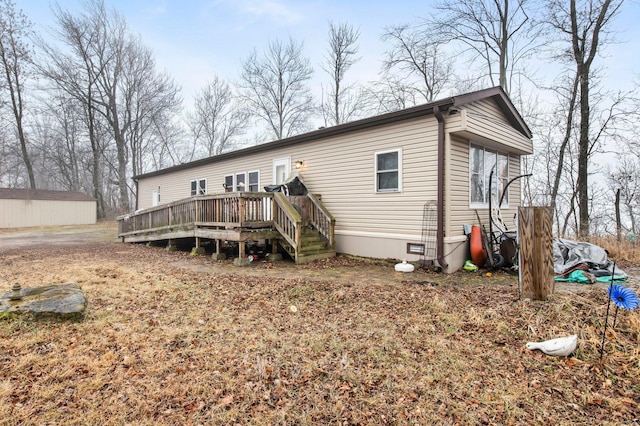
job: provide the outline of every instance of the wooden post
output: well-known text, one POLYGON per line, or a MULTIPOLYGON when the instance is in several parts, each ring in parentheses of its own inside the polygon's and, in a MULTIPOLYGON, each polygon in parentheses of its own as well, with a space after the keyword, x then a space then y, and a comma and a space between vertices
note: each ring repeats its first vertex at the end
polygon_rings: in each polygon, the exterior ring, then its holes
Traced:
POLYGON ((242 195, 239 201, 239 215, 238 222, 240 222, 240 226, 243 226, 243 224, 245 220, 245 199, 242 195))
POLYGON ((520 254, 520 273, 519 288, 520 298, 526 298, 534 300, 546 300, 549 294, 554 293, 555 285, 553 270, 553 258, 551 213, 548 207, 520 207, 518 211, 519 220, 520 254))

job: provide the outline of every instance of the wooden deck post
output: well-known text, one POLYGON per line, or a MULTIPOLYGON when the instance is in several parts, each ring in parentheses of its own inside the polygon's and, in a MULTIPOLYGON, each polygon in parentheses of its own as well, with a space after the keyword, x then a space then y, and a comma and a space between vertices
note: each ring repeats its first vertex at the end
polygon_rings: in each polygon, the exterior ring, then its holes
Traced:
POLYGON ((519 220, 518 220, 520 243, 520 269, 519 290, 520 298, 527 298, 533 300, 546 300, 548 296, 554 292, 555 286, 553 271, 553 258, 551 214, 549 207, 519 207, 518 212, 519 220))
POLYGON ((191 255, 202 255, 206 254, 206 249, 203 247, 201 247, 201 238, 199 237, 195 237, 195 247, 192 248, 191 255))
POLYGON ((238 221, 241 225, 244 223, 245 219, 245 208, 246 210, 245 202, 245 198, 243 197, 241 198, 239 198, 239 216, 238 221))
POLYGON ((216 244, 216 249, 215 253, 212 254, 212 258, 215 260, 226 260, 226 255, 225 253, 221 253, 221 240, 217 239, 215 240, 216 244))

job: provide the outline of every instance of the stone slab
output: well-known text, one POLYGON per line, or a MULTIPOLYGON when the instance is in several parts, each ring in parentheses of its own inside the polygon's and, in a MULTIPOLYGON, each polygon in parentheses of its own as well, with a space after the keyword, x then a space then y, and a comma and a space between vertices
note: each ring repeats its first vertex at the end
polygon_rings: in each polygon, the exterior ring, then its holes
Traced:
POLYGON ((16 315, 37 321, 82 321, 86 315, 87 303, 83 290, 75 283, 68 282, 62 284, 31 288, 24 288, 20 290, 20 300, 12 300, 15 293, 9 292, 0 297, 0 314, 16 315))

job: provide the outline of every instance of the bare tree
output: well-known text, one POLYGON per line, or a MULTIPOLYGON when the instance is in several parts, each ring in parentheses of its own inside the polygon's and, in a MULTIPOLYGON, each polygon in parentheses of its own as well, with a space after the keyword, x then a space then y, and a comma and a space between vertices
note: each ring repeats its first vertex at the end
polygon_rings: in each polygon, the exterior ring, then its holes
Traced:
POLYGON ((445 39, 462 43, 464 53, 469 53, 472 63, 480 62, 485 70, 484 74, 493 85, 499 85, 510 94, 512 78, 517 74, 525 72, 523 63, 539 47, 538 38, 540 28, 531 16, 531 10, 536 1, 526 0, 461 0, 459 1, 441 1, 435 8, 441 13, 434 19, 427 19, 426 23, 439 35, 445 39))
POLYGON ((122 95, 121 125, 125 132, 125 143, 131 153, 131 169, 134 176, 149 171, 149 165, 155 162, 151 159, 155 154, 157 146, 164 140, 158 135, 167 129, 162 123, 171 121, 172 116, 177 115, 181 101, 179 94, 179 89, 170 76, 165 72, 158 73, 155 68, 155 62, 151 50, 142 44, 139 39, 135 38, 128 43, 124 58, 122 75, 118 89, 122 95))
POLYGON ((331 78, 327 92, 323 94, 321 107, 326 125, 337 125, 351 120, 362 111, 364 98, 354 85, 345 85, 345 74, 360 58, 356 56, 359 49, 357 43, 361 32, 346 22, 336 24, 329 22, 329 45, 321 67, 331 78))
POLYGON ((15 4, 10 0, 0 0, 0 61, 2 76, 0 83, 0 88, 7 93, 9 100, 9 106, 14 119, 15 131, 20 147, 21 156, 28 174, 30 187, 36 189, 36 182, 32 164, 30 157, 25 129, 25 81, 28 77, 31 60, 31 50, 27 42, 32 25, 21 10, 16 10, 15 4))
POLYGON ((402 87, 409 87, 425 101, 431 102, 454 80, 454 68, 452 56, 446 55, 442 52, 443 43, 439 36, 419 27, 411 27, 407 25, 388 27, 382 36, 382 40, 390 44, 390 48, 387 52, 383 64, 384 80, 388 80, 391 73, 396 70, 398 74, 398 80, 402 82, 402 87))
POLYGON ((570 0, 568 6, 564 1, 550 0, 548 4, 549 23, 552 27, 568 46, 563 49, 567 53, 566 58, 574 63, 578 90, 579 107, 578 172, 577 178, 579 222, 579 233, 582 237, 589 235, 589 192, 588 188, 589 158, 592 151, 595 137, 592 133, 591 120, 591 102, 590 95, 594 80, 592 65, 598 53, 607 42, 608 26, 619 11, 622 5, 622 0, 570 0))
POLYGON ((618 194, 620 203, 624 205, 628 224, 627 228, 634 234, 638 234, 638 214, 640 214, 640 166, 638 157, 632 157, 628 155, 619 155, 614 167, 609 167, 607 171, 607 182, 610 190, 618 194))
POLYGON ((371 82, 364 90, 365 100, 365 104, 373 115, 404 109, 415 105, 420 102, 421 97, 416 91, 415 86, 394 75, 386 75, 384 78, 378 81, 371 82))
POLYGON ((216 75, 197 95, 195 99, 195 110, 190 117, 189 123, 195 142, 204 147, 205 155, 210 156, 220 154, 231 148, 234 138, 244 133, 248 114, 246 110, 240 104, 230 85, 216 75))
POLYGON ((280 41, 270 42, 262 58, 259 58, 255 49, 242 64, 241 83, 244 98, 256 116, 267 124, 276 139, 280 139, 291 136, 308 128, 308 120, 313 110, 313 100, 308 84, 313 71, 307 58, 303 57, 303 44, 289 39, 287 45, 280 41))
POLYGON ((41 43, 46 60, 40 66, 41 73, 56 87, 77 101, 82 107, 93 155, 93 186, 99 200, 109 203, 113 198, 108 185, 115 184, 117 188, 119 211, 129 211, 130 196, 135 190, 129 185, 128 177, 146 170, 144 165, 151 162, 148 157, 154 153, 154 144, 166 144, 166 140, 158 137, 159 130, 164 128, 161 122, 169 120, 180 103, 178 89, 168 75, 156 72, 152 53, 128 29, 123 17, 114 11, 108 11, 101 0, 89 0, 85 5, 84 11, 74 14, 59 8, 55 11, 58 25, 55 38, 60 42, 56 47, 41 43), (111 169, 107 179, 102 164, 108 165, 111 169))

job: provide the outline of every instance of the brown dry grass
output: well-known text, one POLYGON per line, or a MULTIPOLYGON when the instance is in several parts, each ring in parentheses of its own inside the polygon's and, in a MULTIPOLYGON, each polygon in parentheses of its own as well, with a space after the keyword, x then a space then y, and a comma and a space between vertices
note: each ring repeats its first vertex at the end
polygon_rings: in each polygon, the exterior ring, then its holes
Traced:
POLYGON ((640 265, 640 243, 635 243, 625 240, 618 242, 615 237, 607 236, 595 236, 589 238, 589 242, 605 249, 610 255, 610 257, 616 259, 624 264, 631 264, 640 265))
POLYGON ((95 245, 82 244, 21 249, 0 253, 0 285, 7 289, 15 281, 26 287, 74 280, 82 286, 92 306, 85 322, 58 324, 28 323, 18 319, 0 321, 0 424, 522 424, 637 424, 640 413, 640 320, 638 312, 619 312, 615 329, 608 332, 605 362, 599 363, 600 342, 606 307, 606 290, 600 287, 554 294, 547 303, 518 301, 516 278, 505 275, 457 274, 446 276, 421 271, 405 275, 394 273, 390 264, 339 258, 306 266, 258 263, 245 268, 143 246, 103 242, 95 245), (524 349, 525 342, 578 333, 579 347, 570 359, 555 358, 524 349))

